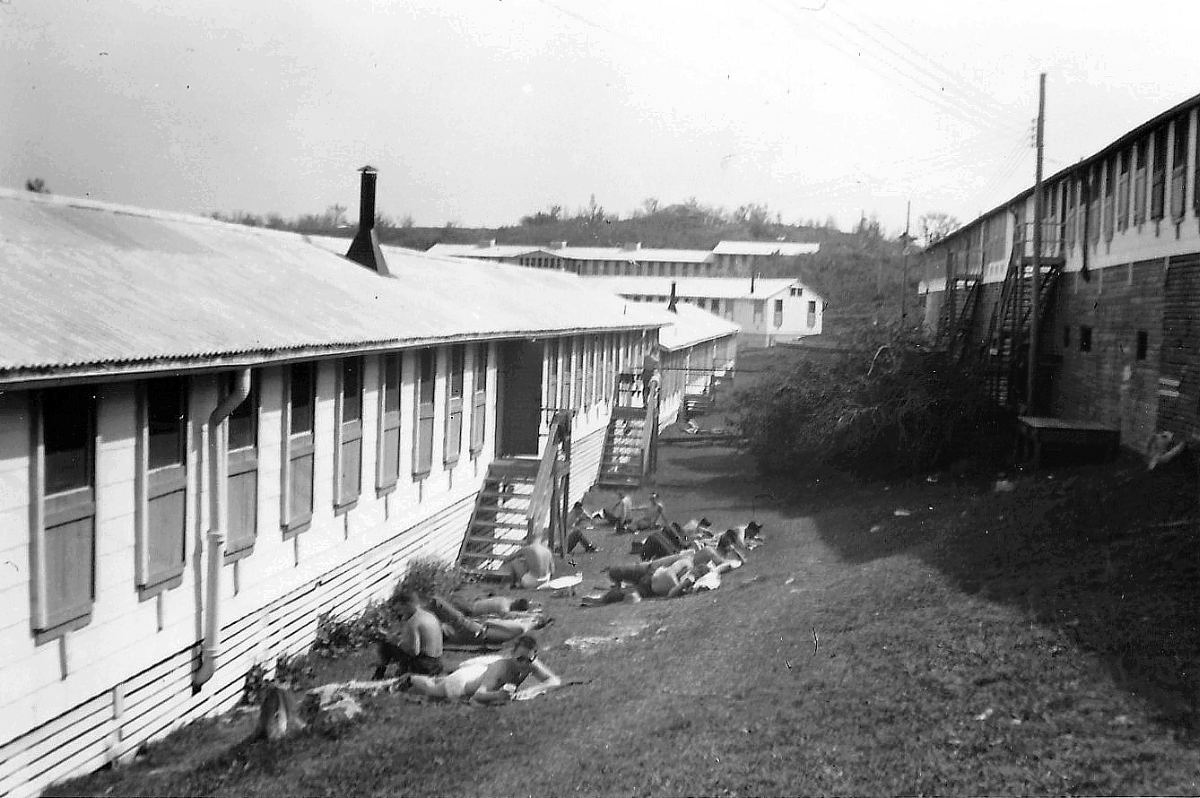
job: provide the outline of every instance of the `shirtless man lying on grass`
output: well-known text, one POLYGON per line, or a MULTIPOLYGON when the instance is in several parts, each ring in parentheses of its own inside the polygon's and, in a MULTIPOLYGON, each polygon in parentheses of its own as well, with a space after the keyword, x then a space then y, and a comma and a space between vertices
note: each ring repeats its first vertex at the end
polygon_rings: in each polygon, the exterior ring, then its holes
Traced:
POLYGON ((485 667, 461 667, 448 675, 436 677, 417 675, 409 675, 406 689, 413 694, 439 699, 469 699, 472 703, 490 705, 507 703, 517 695, 517 690, 532 673, 539 683, 521 691, 522 698, 546 692, 562 685, 562 680, 542 662, 538 661, 538 643, 531 635, 522 635, 515 640, 512 655, 495 661, 485 667))
POLYGON ((434 596, 428 602, 429 608, 442 624, 442 639, 445 644, 456 645, 478 645, 503 643, 548 625, 553 620, 546 618, 489 619, 479 621, 467 617, 450 601, 434 596))

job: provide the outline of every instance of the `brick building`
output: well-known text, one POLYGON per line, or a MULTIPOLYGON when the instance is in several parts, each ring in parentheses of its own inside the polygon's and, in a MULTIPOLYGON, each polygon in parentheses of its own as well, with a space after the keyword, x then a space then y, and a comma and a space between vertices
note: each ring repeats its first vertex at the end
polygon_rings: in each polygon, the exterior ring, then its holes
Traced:
POLYGON ((1027 368, 1034 223, 1041 222, 1039 297, 1043 304, 1039 333, 1035 412, 1059 417, 1097 421, 1119 427, 1124 446, 1140 449, 1157 429, 1200 438, 1200 143, 1197 95, 1145 122, 1091 156, 1044 179, 1041 220, 1035 220, 1034 189, 1028 189, 967 224, 926 251, 920 289, 925 301, 925 325, 971 357, 979 357, 991 366, 997 396, 1016 406, 1027 368))

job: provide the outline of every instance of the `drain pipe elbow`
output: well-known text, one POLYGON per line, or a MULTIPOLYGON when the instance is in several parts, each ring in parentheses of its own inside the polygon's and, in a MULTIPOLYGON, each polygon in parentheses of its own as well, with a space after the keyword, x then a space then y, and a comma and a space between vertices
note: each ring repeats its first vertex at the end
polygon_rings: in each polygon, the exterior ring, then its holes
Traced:
POLYGON ((237 372, 232 391, 222 399, 209 417, 207 457, 209 473, 209 529, 207 535, 207 578, 205 596, 205 633, 200 666, 193 678, 193 690, 198 691, 215 673, 220 654, 220 574, 223 563, 227 509, 227 418, 248 397, 251 386, 251 369, 244 369, 237 372))

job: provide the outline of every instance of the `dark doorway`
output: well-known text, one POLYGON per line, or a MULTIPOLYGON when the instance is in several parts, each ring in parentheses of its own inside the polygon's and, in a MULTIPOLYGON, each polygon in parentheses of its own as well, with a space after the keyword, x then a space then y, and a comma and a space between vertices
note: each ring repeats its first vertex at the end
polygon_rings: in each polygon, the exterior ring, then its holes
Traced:
POLYGON ((540 342, 522 341, 502 342, 500 350, 497 419, 497 456, 538 455, 541 421, 542 378, 544 345, 540 342))

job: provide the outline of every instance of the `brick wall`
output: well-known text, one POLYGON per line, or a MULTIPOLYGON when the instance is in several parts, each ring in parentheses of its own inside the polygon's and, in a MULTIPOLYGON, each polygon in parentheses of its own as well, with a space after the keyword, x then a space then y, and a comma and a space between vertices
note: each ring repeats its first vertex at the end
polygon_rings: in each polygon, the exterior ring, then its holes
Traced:
POLYGON ((1060 355, 1063 361, 1051 370, 1051 414, 1063 418, 1092 420, 1119 425, 1123 445, 1140 451, 1156 428, 1158 411, 1158 377, 1163 330, 1162 323, 1164 262, 1162 258, 1098 270, 1086 281, 1078 272, 1063 275, 1053 308, 1046 320, 1043 352, 1060 355), (1082 327, 1091 327, 1090 351, 1081 351, 1082 327), (1138 331, 1145 332, 1146 350, 1142 359, 1138 357, 1138 331))

